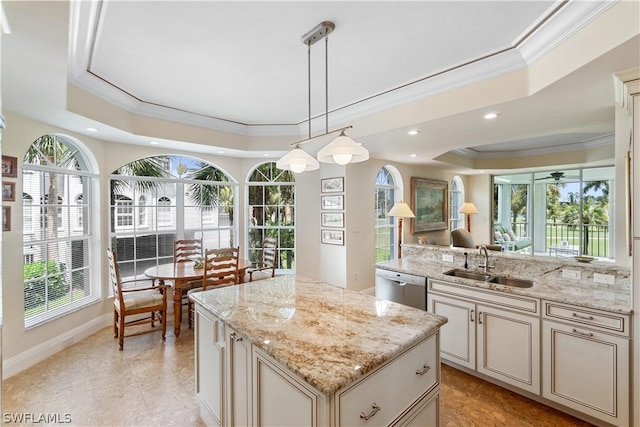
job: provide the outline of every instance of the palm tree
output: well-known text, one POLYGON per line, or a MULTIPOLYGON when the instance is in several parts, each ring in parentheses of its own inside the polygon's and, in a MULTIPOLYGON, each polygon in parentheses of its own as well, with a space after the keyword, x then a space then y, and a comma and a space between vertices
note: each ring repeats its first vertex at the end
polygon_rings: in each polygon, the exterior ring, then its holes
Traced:
MULTIPOLYGON (((76 157, 78 151, 73 149, 59 138, 53 135, 44 135, 37 139, 29 148, 24 158, 24 163, 41 165, 67 169, 80 170, 80 166, 76 157)), ((48 172, 49 181, 47 191, 43 196, 42 202, 46 203, 45 214, 45 222, 44 227, 47 238, 52 239, 57 238, 58 211, 59 192, 58 185, 58 176, 56 173, 48 172)), ((48 259, 57 259, 58 250, 56 242, 48 245, 48 259)))

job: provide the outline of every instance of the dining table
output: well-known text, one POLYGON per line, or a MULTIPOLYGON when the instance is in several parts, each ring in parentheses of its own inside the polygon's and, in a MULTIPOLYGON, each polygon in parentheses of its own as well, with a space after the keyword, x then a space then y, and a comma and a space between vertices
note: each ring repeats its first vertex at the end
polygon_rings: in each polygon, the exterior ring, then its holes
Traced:
MULTIPOLYGON (((165 281, 171 281, 173 289, 174 313, 174 332, 176 337, 179 337, 180 329, 182 306, 182 290, 184 286, 190 282, 203 278, 203 268, 194 269, 194 262, 183 262, 179 263, 169 262, 171 263, 160 264, 146 269, 144 274, 151 279, 158 280, 159 284, 165 284, 165 281)), ((252 266, 251 260, 243 259, 238 260, 239 283, 242 283, 247 269, 252 266)))

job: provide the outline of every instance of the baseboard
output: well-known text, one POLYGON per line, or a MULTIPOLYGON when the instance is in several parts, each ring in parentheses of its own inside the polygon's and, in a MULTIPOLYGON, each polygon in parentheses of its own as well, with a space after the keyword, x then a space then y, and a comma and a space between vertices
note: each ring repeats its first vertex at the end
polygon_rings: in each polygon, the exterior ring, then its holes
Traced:
POLYGON ((38 345, 20 354, 9 359, 3 360, 2 367, 2 378, 6 379, 21 372, 77 342, 107 327, 112 325, 113 318, 111 313, 107 313, 97 318, 38 345))

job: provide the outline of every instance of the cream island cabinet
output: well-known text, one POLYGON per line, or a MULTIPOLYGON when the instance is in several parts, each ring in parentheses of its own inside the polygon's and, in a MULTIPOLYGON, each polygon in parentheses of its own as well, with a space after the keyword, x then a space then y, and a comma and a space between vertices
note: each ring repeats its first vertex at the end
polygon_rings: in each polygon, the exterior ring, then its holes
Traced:
POLYGON ((191 297, 195 304, 195 344, 196 394, 202 419, 209 426, 437 426, 439 421, 440 363, 439 328, 446 323, 447 318, 297 276, 283 276, 266 280, 198 293, 191 297))

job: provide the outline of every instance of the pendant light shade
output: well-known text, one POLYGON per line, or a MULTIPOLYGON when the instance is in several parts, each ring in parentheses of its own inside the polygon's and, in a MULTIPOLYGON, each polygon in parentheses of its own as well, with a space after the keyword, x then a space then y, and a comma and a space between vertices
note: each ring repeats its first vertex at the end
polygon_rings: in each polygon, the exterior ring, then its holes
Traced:
POLYGON ((357 143, 347 136, 346 136, 343 129, 339 136, 317 153, 317 158, 320 162, 327 163, 335 163, 341 165, 345 165, 351 163, 355 163, 365 161, 369 159, 369 152, 362 146, 357 143))
POLYGON ((276 167, 283 170, 289 170, 295 173, 299 173, 319 169, 319 163, 316 159, 297 146, 294 149, 281 158, 276 163, 276 167))

